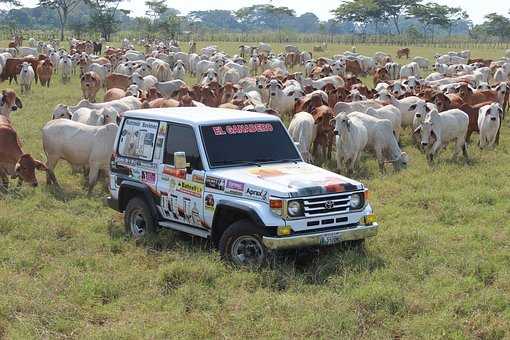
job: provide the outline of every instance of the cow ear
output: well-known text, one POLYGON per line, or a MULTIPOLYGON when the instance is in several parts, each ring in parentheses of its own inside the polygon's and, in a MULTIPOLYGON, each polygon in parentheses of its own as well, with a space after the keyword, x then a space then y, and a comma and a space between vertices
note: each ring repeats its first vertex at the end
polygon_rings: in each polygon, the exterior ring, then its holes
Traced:
POLYGON ((409 109, 409 110, 413 111, 416 110, 417 105, 415 104, 414 104, 410 106, 409 109))
MULTIPOLYGON (((23 108, 22 101, 17 97, 16 96, 15 102, 16 106, 21 109, 23 108)), ((3 101, 3 96, 2 99, 3 101)))
POLYGON ((420 133, 420 132, 422 128, 422 126, 420 125, 413 131, 413 135, 416 134, 420 133))

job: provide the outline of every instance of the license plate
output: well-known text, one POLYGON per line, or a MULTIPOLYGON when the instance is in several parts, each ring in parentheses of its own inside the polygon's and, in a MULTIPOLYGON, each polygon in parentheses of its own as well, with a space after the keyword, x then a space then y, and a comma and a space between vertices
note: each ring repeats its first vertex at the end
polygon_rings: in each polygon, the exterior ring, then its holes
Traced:
POLYGON ((336 233, 334 234, 330 234, 321 236, 320 239, 320 245, 330 245, 338 243, 341 241, 341 233, 336 233))

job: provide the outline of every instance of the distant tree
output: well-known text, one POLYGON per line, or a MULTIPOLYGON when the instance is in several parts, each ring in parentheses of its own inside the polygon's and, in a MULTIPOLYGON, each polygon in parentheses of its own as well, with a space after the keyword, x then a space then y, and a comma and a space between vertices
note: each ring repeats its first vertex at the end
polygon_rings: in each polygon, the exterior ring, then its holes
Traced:
POLYGON ((157 20, 160 19, 163 14, 168 10, 168 6, 165 4, 166 0, 148 0, 144 2, 148 9, 145 13, 153 23, 157 20))
POLYGON ((98 28, 100 31, 102 36, 106 41, 110 41, 111 34, 118 30, 118 26, 119 22, 116 17, 118 11, 122 11, 124 14, 128 14, 130 12, 127 10, 119 10, 118 8, 120 4, 123 0, 84 0, 87 5, 89 6, 92 11, 91 16, 91 26, 97 30, 98 28))
POLYGON ((83 1, 81 0, 39 0, 39 5, 45 7, 53 9, 57 12, 59 20, 60 26, 60 40, 63 41, 64 39, 65 27, 67 23, 68 19, 68 15, 83 1))
POLYGON ((215 29, 225 29, 229 30, 234 31, 240 30, 241 25, 236 19, 232 11, 224 10, 204 10, 202 11, 191 11, 187 16, 190 22, 200 23, 200 26, 215 29))
POLYGON ((448 30, 448 35, 450 38, 452 34, 452 30, 455 25, 462 21, 466 21, 469 17, 469 16, 466 11, 459 7, 449 7, 446 15, 448 30))
POLYGON ((375 0, 376 4, 380 7, 385 18, 385 20, 391 20, 396 30, 397 34, 401 34, 400 23, 400 19, 408 13, 410 9, 414 7, 423 0, 375 0))
POLYGON ((335 17, 339 22, 354 22, 359 31, 365 38, 367 26, 376 19, 380 12, 380 8, 374 0, 355 0, 351 1, 345 1, 341 3, 339 7, 331 11, 335 17))
POLYGON ((167 19, 167 20, 163 22, 162 21, 160 26, 165 34, 170 35, 171 39, 176 39, 176 36, 182 32, 182 25, 184 22, 184 18, 180 16, 176 15, 170 15, 167 19))
POLYGON ((410 16, 413 17, 422 23, 424 32, 425 35, 427 32, 431 33, 432 40, 434 38, 434 27, 437 26, 444 28, 447 28, 449 24, 448 16, 450 8, 444 5, 440 5, 436 3, 427 3, 425 4, 418 4, 411 8, 409 11, 410 16))
POLYGON ((489 13, 484 17, 485 21, 480 25, 476 27, 476 32, 482 32, 488 35, 498 37, 501 42, 507 40, 510 35, 510 19, 502 15, 495 13, 489 13))
POLYGON ((283 17, 294 17, 295 15, 295 11, 287 7, 278 7, 271 5, 266 5, 266 9, 267 13, 271 15, 275 20, 280 42, 282 41, 281 30, 282 25, 281 25, 283 17))

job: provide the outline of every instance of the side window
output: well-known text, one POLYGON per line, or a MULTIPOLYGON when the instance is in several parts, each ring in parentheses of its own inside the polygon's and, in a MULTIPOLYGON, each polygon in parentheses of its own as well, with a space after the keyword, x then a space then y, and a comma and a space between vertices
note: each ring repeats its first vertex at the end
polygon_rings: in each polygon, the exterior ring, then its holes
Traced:
POLYGON ((189 171, 194 170, 203 170, 203 166, 201 161, 194 130, 188 126, 168 124, 168 127, 166 145, 164 159, 164 164, 174 165, 174 152, 185 152, 187 160, 190 164, 189 171))
POLYGON ((156 136, 158 131, 159 123, 157 122, 147 120, 128 118, 124 122, 118 146, 118 152, 120 156, 140 159, 146 161, 152 161, 156 136))

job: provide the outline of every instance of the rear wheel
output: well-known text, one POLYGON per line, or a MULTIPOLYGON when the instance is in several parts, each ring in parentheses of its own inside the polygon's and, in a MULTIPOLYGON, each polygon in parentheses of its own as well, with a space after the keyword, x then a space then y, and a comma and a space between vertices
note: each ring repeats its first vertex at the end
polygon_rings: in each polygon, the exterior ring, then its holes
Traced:
POLYGON ((155 228, 154 220, 151 214, 148 206, 146 202, 142 199, 138 197, 133 197, 128 203, 124 215, 124 220, 125 224, 126 232, 131 235, 135 238, 139 238, 144 235, 154 233, 156 229, 155 228))
POLYGON ((249 220, 241 220, 230 225, 220 238, 219 247, 220 252, 223 258, 228 261, 240 266, 245 266, 258 267, 264 264, 267 260, 268 252, 266 247, 264 246, 261 235, 258 228, 249 220))

